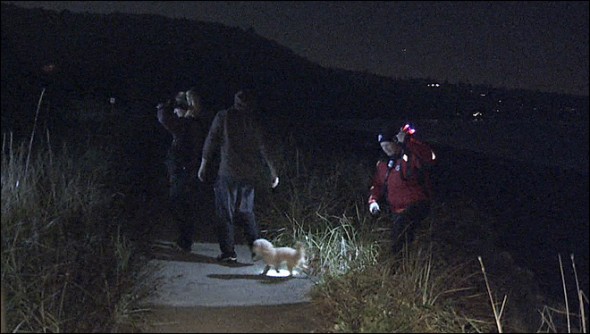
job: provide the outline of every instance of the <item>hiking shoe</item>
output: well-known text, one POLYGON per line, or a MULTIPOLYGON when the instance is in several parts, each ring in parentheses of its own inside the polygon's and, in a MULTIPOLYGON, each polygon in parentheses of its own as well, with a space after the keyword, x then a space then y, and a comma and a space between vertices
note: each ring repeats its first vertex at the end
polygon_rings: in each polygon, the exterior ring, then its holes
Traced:
POLYGON ((222 254, 218 255, 216 259, 218 262, 229 263, 236 263, 237 261, 237 257, 235 253, 231 254, 222 254))
POLYGON ((251 260, 254 262, 258 260, 260 259, 258 258, 256 253, 254 251, 253 247, 253 243, 248 245, 250 253, 251 253, 251 260))
POLYGON ((176 244, 175 243, 173 248, 176 250, 176 251, 186 253, 190 253, 192 249, 190 248, 192 247, 181 247, 180 245, 176 244))
POLYGON ((178 240, 175 245, 177 250, 185 252, 191 252, 192 248, 192 242, 185 242, 178 240))

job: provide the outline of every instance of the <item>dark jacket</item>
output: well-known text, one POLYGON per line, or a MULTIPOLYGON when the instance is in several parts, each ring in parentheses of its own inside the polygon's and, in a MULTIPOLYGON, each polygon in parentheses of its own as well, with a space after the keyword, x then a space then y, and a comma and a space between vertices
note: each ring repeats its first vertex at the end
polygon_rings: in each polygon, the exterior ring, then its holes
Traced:
POLYGON ((159 107, 157 112, 158 120, 172 136, 172 143, 167 155, 167 163, 170 173, 174 174, 180 169, 186 170, 189 174, 196 174, 201 158, 203 144, 207 131, 208 123, 206 117, 179 117, 173 113, 173 105, 168 104, 159 107))
POLYGON ((401 157, 386 160, 380 160, 377 162, 376 171, 373 178, 368 203, 379 202, 385 199, 389 203, 391 211, 397 213, 401 213, 412 204, 422 201, 430 201, 432 194, 432 187, 430 181, 430 167, 435 165, 436 161, 434 153, 429 146, 411 137, 407 142, 401 157))
POLYGON ((250 108, 242 106, 237 103, 230 108, 217 113, 212 123, 203 147, 203 157, 208 163, 219 153, 218 176, 249 182, 271 182, 277 175, 274 167, 269 159, 263 139, 261 129, 254 117, 253 112, 250 108), (264 177, 263 168, 268 168, 270 175, 264 177))

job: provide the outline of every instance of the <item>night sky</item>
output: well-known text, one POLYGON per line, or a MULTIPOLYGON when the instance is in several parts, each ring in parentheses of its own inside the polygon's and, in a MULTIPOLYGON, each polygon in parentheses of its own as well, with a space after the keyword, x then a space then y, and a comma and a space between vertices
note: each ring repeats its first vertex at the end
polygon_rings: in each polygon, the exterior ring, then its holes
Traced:
POLYGON ((323 66, 370 72, 402 79, 413 78, 429 78, 439 82, 485 84, 496 87, 517 88, 588 96, 589 30, 589 5, 587 1, 540 2, 422 2, 312 2, 186 1, 104 1, 100 2, 80 1, 5 1, 29 8, 36 7, 58 10, 68 9, 73 12, 106 13, 112 12, 157 14, 178 18, 182 17, 253 29, 260 35, 284 45, 300 55, 323 66))

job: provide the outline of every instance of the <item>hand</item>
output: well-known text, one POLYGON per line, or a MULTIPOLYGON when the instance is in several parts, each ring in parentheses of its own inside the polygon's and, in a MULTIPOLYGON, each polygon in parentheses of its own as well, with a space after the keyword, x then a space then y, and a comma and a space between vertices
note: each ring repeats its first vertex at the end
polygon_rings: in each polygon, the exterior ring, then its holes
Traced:
POLYGON ((396 136, 398 143, 403 144, 405 140, 406 136, 406 132, 402 129, 396 136))
POLYGON ((198 171, 198 179, 202 182, 206 181, 205 180, 206 174, 206 170, 205 165, 206 164, 202 163, 201 164, 198 171))
POLYGON ((277 187, 279 183, 279 178, 277 175, 273 181, 273 182, 271 186, 273 189, 277 187))
POLYGON ((184 117, 186 115, 187 111, 187 110, 180 108, 176 107, 178 108, 174 108, 174 115, 175 113, 177 117, 184 117))
POLYGON ((370 213, 375 216, 379 215, 380 213, 380 208, 378 203, 376 202, 374 202, 370 204, 369 209, 370 213))
POLYGON ((169 100, 165 102, 161 102, 156 105, 156 109, 160 110, 161 109, 168 108, 166 107, 170 106, 170 102, 169 100))

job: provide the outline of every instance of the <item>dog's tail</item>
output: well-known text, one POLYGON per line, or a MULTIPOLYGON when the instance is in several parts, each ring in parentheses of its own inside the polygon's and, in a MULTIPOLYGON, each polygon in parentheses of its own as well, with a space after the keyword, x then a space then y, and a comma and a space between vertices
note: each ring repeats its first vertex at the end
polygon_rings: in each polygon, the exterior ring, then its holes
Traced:
POLYGON ((305 248, 303 243, 298 241, 297 243, 296 241, 295 247, 297 251, 301 256, 302 258, 305 257, 305 248))
POLYGON ((303 243, 298 241, 295 245, 296 250, 299 255, 299 261, 298 266, 307 274, 306 270, 309 269, 307 262, 307 260, 305 248, 303 243))

